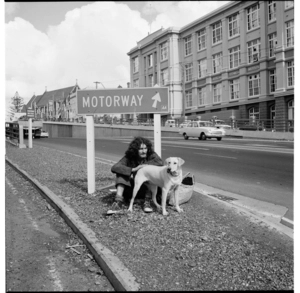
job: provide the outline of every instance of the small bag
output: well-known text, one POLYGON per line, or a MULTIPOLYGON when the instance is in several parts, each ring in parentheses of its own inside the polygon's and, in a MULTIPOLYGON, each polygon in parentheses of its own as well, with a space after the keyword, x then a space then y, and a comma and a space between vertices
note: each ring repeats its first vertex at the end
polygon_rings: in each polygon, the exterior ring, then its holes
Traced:
POLYGON ((195 179, 193 174, 189 176, 190 172, 188 172, 183 178, 183 179, 180 185, 175 188, 171 188, 168 193, 167 197, 167 201, 169 205, 175 206, 175 192, 179 193, 178 194, 178 199, 179 205, 180 205, 189 201, 192 196, 195 184, 195 179))

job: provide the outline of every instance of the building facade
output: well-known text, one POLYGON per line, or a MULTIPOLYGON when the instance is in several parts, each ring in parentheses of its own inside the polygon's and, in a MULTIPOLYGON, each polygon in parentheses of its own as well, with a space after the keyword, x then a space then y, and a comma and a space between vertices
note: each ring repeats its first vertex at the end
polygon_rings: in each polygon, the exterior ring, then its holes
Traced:
POLYGON ((225 5, 205 16, 179 29, 175 28, 161 29, 140 41, 128 54, 130 58, 130 74, 132 87, 167 86, 169 90, 169 113, 168 118, 189 117, 200 117, 204 120, 215 116, 221 119, 249 119, 270 121, 277 131, 287 131, 294 123, 294 1, 235 1, 225 5))
POLYGON ((29 101, 26 106, 35 110, 35 115, 37 119, 49 120, 70 121, 75 121, 83 117, 77 115, 77 104, 76 93, 79 88, 77 84, 75 86, 49 91, 46 90, 43 94, 38 96, 34 95, 29 101))

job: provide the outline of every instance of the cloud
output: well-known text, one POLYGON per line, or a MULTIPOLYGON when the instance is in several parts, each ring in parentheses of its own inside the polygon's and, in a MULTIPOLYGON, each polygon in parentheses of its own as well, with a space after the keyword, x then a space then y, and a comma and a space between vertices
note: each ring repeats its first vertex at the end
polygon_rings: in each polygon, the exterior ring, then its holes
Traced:
POLYGON ((159 2, 147 2, 143 10, 143 13, 148 14, 158 14, 154 20, 151 25, 152 31, 159 30, 162 26, 165 28, 172 27, 178 27, 180 28, 186 25, 216 9, 224 5, 230 1, 183 1, 163 2, 157 1, 159 2))
POLYGON ((7 15, 11 15, 15 13, 19 10, 20 6, 19 3, 14 3, 6 2, 5 5, 5 12, 7 15))
POLYGON ((38 95, 43 93, 46 85, 48 91, 75 85, 77 79, 80 87, 95 87, 94 81, 101 81, 106 88, 121 86, 127 88, 127 82, 130 82, 129 65, 129 58, 127 54, 137 43, 141 39, 148 33, 148 23, 141 16, 139 12, 130 10, 127 5, 110 2, 96 2, 68 12, 63 20, 59 25, 50 27, 46 34, 37 30, 27 21, 18 17, 5 25, 6 46, 6 102, 8 103, 17 90, 27 103, 34 93, 38 95))
MULTIPOLYGON (((127 82, 130 82, 129 61, 127 54, 136 44, 148 34, 149 24, 140 12, 130 9, 126 4, 115 2, 95 2, 67 12, 63 21, 58 25, 49 27, 46 33, 39 31, 29 22, 19 17, 5 24, 6 98, 6 107, 9 107, 11 96, 12 98, 17 90, 26 103, 34 94, 39 95, 44 93, 46 85, 48 91, 75 85, 77 79, 80 88, 95 87, 94 81, 99 81, 107 88, 120 86, 127 87, 127 82)), ((151 25, 151 31, 171 26, 180 27, 189 23, 225 3, 226 2, 202 2, 184 1, 162 2, 147 2, 142 12, 157 15, 151 25)), ((9 7, 11 12, 19 7, 13 5, 9 7)))

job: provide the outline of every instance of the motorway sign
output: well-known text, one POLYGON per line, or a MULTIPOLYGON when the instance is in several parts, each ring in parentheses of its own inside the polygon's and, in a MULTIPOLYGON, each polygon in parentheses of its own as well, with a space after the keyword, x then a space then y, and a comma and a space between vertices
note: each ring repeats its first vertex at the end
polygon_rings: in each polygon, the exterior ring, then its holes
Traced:
POLYGON ((80 114, 90 115, 99 114, 121 114, 144 113, 149 113, 160 114, 169 112, 168 87, 152 87, 150 88, 135 88, 125 89, 121 88, 115 89, 86 89, 77 91, 77 113, 80 114))

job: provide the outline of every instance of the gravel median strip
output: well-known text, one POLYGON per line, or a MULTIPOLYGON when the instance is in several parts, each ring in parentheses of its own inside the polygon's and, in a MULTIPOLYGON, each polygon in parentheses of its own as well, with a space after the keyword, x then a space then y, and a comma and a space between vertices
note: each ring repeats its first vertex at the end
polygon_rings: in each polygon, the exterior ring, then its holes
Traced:
POLYGON ((130 214, 125 213, 110 216, 106 216, 106 211, 113 201, 113 194, 107 189, 99 189, 114 182, 114 176, 110 171, 110 166, 96 161, 96 192, 92 195, 87 194, 87 164, 86 159, 35 145, 32 149, 20 149, 6 142, 6 156, 31 176, 47 187, 74 210, 84 224, 95 233, 95 237, 118 257, 130 271, 140 285, 139 290, 293 290, 294 286, 293 273, 293 241, 287 236, 282 234, 258 221, 250 221, 239 212, 229 207, 195 192, 189 203, 182 205, 184 213, 180 214, 168 207, 170 215, 166 218, 156 211, 150 214, 145 214, 138 203, 134 207, 134 212, 130 214))

